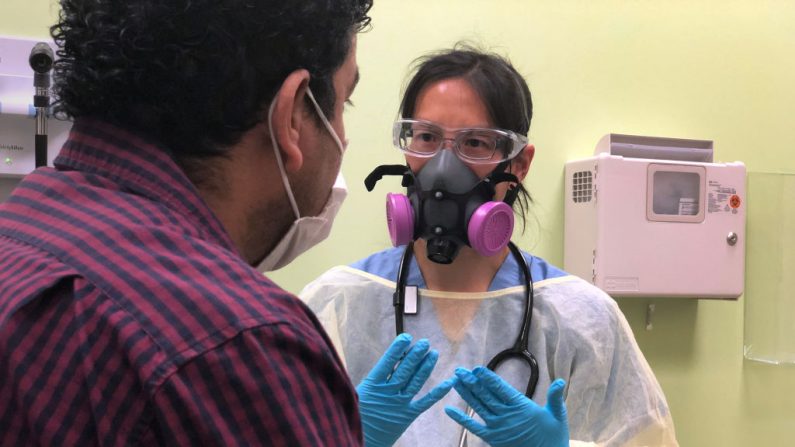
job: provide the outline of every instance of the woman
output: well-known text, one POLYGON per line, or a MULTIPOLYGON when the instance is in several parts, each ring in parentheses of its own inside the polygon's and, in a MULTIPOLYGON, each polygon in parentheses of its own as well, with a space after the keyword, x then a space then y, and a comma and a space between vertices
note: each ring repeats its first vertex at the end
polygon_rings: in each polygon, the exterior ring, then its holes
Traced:
MULTIPOLYGON (((407 87, 394 130, 394 145, 405 153, 407 166, 380 166, 366 182, 370 189, 384 175, 401 175, 408 195, 388 195, 388 223, 395 248, 376 253, 350 266, 333 268, 305 288, 301 295, 317 314, 333 340, 354 383, 367 383, 368 372, 381 358, 397 331, 424 337, 439 351, 418 376, 430 375, 422 390, 432 390, 397 443, 401 445, 458 445, 463 425, 493 445, 515 445, 489 437, 517 420, 489 413, 485 386, 473 382, 489 374, 474 366, 488 364, 496 354, 515 345, 522 351, 526 331, 529 355, 515 355, 496 366, 496 373, 515 390, 531 395, 537 410, 562 387, 558 377, 566 382, 565 410, 568 415, 568 434, 571 439, 601 445, 676 445, 673 426, 665 398, 616 303, 599 289, 507 243, 513 228, 510 208, 515 204, 523 213, 529 198, 521 183, 528 171, 536 148, 526 141, 532 115, 532 101, 526 82, 504 58, 460 47, 422 59, 407 87), (469 403, 485 421, 479 424, 460 413, 469 403), (445 394, 454 375, 456 393, 445 394), (440 398, 445 409, 440 405, 421 411, 440 398), (399 304, 393 308, 393 293, 399 304)), ((364 419, 371 399, 361 404, 364 419)), ((483 441, 469 435, 469 446, 483 441)))

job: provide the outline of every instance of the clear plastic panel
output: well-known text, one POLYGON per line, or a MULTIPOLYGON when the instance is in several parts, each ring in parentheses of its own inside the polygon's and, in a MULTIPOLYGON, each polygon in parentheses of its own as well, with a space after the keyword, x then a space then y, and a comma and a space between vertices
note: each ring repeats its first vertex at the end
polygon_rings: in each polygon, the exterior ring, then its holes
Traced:
POLYGON ((744 341, 744 354, 747 359, 774 364, 795 364, 795 174, 749 172, 748 177, 746 269, 744 341))
POLYGON ((664 171, 661 170, 654 173, 654 177, 653 210, 655 214, 676 215, 698 215, 701 180, 699 172, 686 172, 664 171))

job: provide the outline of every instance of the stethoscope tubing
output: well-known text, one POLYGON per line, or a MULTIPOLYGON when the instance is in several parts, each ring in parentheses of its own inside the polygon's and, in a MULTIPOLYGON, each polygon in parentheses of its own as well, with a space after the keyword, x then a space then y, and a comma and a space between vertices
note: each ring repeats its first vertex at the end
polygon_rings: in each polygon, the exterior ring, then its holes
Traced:
MULTIPOLYGON (((531 374, 525 394, 529 398, 533 397, 539 376, 537 361, 529 350, 529 342, 532 319, 532 312, 534 304, 534 292, 532 276, 529 266, 521 252, 513 242, 509 242, 508 246, 513 256, 521 268, 525 281, 524 306, 522 324, 516 340, 513 346, 495 355, 486 366, 493 371, 504 361, 510 358, 518 358, 529 364, 531 369, 531 374)), ((406 280, 413 253, 413 242, 407 244, 400 262, 396 284, 396 290, 393 296, 393 303, 395 315, 395 326, 397 335, 404 332, 404 309, 406 280)))
MULTIPOLYGON (((493 371, 504 361, 510 358, 519 358, 530 365, 531 373, 525 394, 528 398, 532 399, 539 377, 539 369, 536 359, 529 350, 529 341, 534 301, 534 292, 532 276, 529 266, 518 248, 512 241, 508 245, 512 254, 521 268, 525 281, 524 311, 521 328, 513 346, 500 352, 489 361, 487 367, 493 371)), ((395 314, 395 326, 397 335, 404 332, 404 308, 406 280, 411 259, 413 255, 413 241, 406 246, 400 262, 396 284, 396 290, 393 296, 393 303, 395 314)), ((464 428, 459 439, 459 447, 464 447, 467 437, 467 432, 464 428)), ((467 408, 467 415, 471 418, 474 414, 473 408, 467 408)))

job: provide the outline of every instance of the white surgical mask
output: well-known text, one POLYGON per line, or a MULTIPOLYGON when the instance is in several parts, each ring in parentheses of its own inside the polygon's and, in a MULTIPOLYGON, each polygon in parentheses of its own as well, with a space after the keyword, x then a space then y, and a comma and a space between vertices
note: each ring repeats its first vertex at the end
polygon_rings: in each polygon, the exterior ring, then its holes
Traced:
MULTIPOLYGON (((275 97, 270 106, 268 116, 268 122, 272 143, 283 182, 294 213, 295 219, 289 229, 274 248, 257 267, 260 272, 274 271, 285 266, 302 254, 328 237, 335 217, 338 211, 347 195, 347 186, 340 170, 324 207, 319 216, 301 216, 285 171, 278 144, 272 127, 272 115, 276 101, 275 97)), ((311 91, 307 88, 307 94, 314 106, 320 118, 331 135, 340 151, 341 157, 346 148, 317 103, 311 91)))

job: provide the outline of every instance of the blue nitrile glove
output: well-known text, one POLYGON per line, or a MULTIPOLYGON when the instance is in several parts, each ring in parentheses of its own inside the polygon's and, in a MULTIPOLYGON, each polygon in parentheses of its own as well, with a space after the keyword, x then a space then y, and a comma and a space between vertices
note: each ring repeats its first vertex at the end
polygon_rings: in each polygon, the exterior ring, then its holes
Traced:
POLYGON ((403 333, 397 337, 367 376, 357 387, 365 443, 367 447, 391 446, 417 417, 445 395, 453 387, 454 378, 446 380, 416 401, 411 401, 422 387, 430 375, 438 358, 438 353, 434 350, 429 351, 429 342, 425 339, 421 339, 408 351, 412 338, 409 334, 403 333))
POLYGON ((558 378, 551 384, 548 390, 546 407, 541 407, 487 368, 477 367, 471 372, 463 368, 457 368, 455 373, 459 380, 455 384, 456 390, 484 421, 486 425, 481 424, 458 409, 448 406, 444 410, 450 417, 493 447, 510 447, 529 446, 560 447, 569 445, 569 432, 565 405, 563 401, 563 392, 566 382, 558 378))

